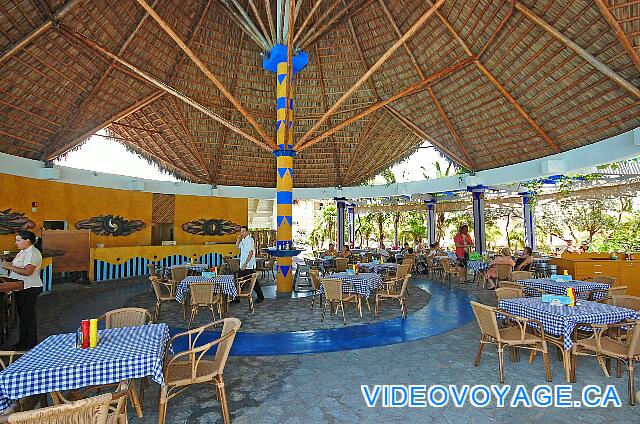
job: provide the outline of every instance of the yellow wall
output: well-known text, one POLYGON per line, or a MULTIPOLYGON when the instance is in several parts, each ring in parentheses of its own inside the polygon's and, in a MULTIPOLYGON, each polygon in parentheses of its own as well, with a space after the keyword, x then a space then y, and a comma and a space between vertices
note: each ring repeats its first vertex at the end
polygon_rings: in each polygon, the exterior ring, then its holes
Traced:
POLYGON ((174 238, 177 244, 201 244, 206 241, 225 242, 235 242, 237 238, 238 234, 231 234, 224 236, 202 236, 189 233, 182 230, 182 224, 192 220, 205 219, 221 219, 228 220, 238 225, 247 225, 248 221, 248 203, 247 199, 238 199, 215 197, 187 196, 176 196, 175 203, 174 238))
MULTIPOLYGON (((95 247, 97 243, 104 243, 105 247, 114 247, 144 245, 151 245, 152 211, 153 193, 100 188, 20 177, 0 173, 0 210, 11 208, 13 212, 25 212, 25 216, 37 224, 33 230, 39 237, 44 220, 68 220, 68 228, 73 229, 76 222, 93 216, 109 214, 119 215, 128 220, 138 219, 146 223, 145 228, 128 236, 99 236, 91 233, 91 247, 95 247), (31 212, 32 202, 38 202, 37 212, 31 212)), ((195 235, 182 231, 182 223, 202 218, 227 219, 239 225, 246 225, 248 220, 248 206, 247 199, 235 199, 215 197, 183 196, 177 195, 175 202, 174 237, 178 245, 192 244, 201 245, 204 241, 227 242, 235 242, 237 234, 215 237, 195 235)), ((14 243, 16 235, 0 235, 0 250, 16 250, 14 243)))
MULTIPOLYGON (((36 223, 36 227, 31 230, 39 236, 44 220, 68 220, 68 228, 73 230, 76 222, 93 216, 109 214, 119 215, 128 220, 140 219, 147 224, 145 228, 128 236, 101 236, 91 233, 91 246, 95 247, 96 243, 104 243, 105 247, 120 246, 147 245, 151 243, 151 223, 152 193, 139 192, 92 187, 0 174, 0 210, 11 208, 13 212, 25 212, 25 216, 36 223), (37 212, 32 212, 32 202, 38 202, 37 212)), ((0 235, 0 250, 15 250, 15 235, 0 235)))

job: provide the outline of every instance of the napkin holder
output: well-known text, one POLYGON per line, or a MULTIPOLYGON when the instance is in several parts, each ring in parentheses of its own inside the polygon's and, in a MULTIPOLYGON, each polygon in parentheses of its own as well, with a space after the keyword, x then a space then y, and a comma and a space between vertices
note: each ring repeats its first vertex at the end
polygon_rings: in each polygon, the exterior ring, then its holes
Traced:
POLYGON ((568 282, 572 281, 572 276, 570 275, 560 275, 552 274, 550 277, 551 280, 555 282, 568 282))
POLYGON ((216 272, 214 271, 203 271, 202 273, 202 277, 205 278, 216 278, 216 272))
POLYGON ((380 260, 375 259, 371 261, 373 264, 380 264, 380 260))
POLYGON ((546 294, 542 295, 541 300, 544 303, 549 303, 556 306, 568 305, 571 304, 571 299, 567 296, 546 294))
POLYGON ((347 269, 346 271, 347 275, 352 276, 356 275, 355 274, 355 271, 352 269, 347 269))

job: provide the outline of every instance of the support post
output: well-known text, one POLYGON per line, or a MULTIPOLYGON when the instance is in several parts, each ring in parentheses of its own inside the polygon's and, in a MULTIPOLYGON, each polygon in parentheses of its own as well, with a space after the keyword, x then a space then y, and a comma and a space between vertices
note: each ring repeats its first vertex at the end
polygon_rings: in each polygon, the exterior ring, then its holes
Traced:
POLYGON ((349 226, 349 246, 352 250, 355 246, 355 204, 352 203, 347 205, 347 210, 349 226))
POLYGON ((535 228, 535 218, 533 206, 531 202, 532 193, 528 192, 518 193, 522 196, 523 204, 523 215, 524 221, 525 243, 525 247, 529 247, 535 251, 537 247, 536 245, 535 228))
POLYGON ((289 80, 296 73, 304 68, 308 62, 308 56, 303 51, 292 58, 292 65, 289 73, 287 46, 275 45, 268 58, 263 61, 263 68, 276 73, 276 132, 278 149, 273 152, 277 160, 276 193, 277 223, 276 249, 274 253, 277 257, 277 272, 276 276, 277 292, 289 293, 293 290, 292 267, 292 257, 301 252, 293 248, 292 237, 293 169, 293 160, 297 153, 293 148, 293 90, 289 80))
POLYGON ((436 239, 436 200, 429 200, 425 202, 427 207, 428 227, 428 241, 429 245, 435 244, 437 240, 436 239))
POLYGON ((339 251, 344 247, 345 235, 345 216, 346 198, 335 198, 336 202, 337 212, 337 247, 339 251))
POLYGON ((486 252, 485 214, 485 200, 484 196, 485 188, 476 187, 468 189, 472 192, 473 200, 473 212, 474 226, 475 246, 476 252, 482 255, 486 252))

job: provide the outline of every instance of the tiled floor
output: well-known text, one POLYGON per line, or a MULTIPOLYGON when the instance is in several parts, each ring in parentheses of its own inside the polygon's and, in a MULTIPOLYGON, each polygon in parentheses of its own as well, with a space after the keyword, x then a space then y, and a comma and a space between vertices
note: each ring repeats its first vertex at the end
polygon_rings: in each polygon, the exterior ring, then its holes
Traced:
MULTIPOLYGON (((476 323, 472 321, 449 331, 418 340, 371 348, 301 355, 267 356, 231 356, 224 374, 234 423, 375 423, 471 422, 475 423, 500 422, 638 422, 637 409, 627 404, 626 378, 604 377, 595 360, 583 358, 578 360, 578 383, 574 385, 574 398, 586 384, 615 385, 623 402, 621 408, 498 408, 494 406, 475 408, 466 403, 464 407, 426 408, 367 408, 359 385, 389 384, 450 385, 498 384, 497 356, 495 348, 486 348, 480 368, 473 367, 479 336, 476 323)), ((145 285, 127 282, 91 286, 61 286, 39 301, 41 336, 73 329, 80 318, 98 315, 106 310, 134 303, 148 296, 145 285)), ((208 423, 221 422, 219 405, 210 386, 201 386, 187 391, 169 402, 168 423, 208 423)), ((458 289, 436 283, 425 284, 432 296, 421 294, 416 287, 412 288, 413 317, 428 308, 441 313, 420 324, 437 329, 443 325, 442 318, 456 305, 450 301, 459 289, 485 303, 495 303, 492 293, 468 286, 458 289)), ((278 299, 263 302, 251 325, 247 316, 245 330, 267 331, 273 320, 281 321, 281 329, 291 330, 297 311, 308 313, 309 299, 290 299, 290 309, 278 299), (279 313, 267 312, 270 305, 279 313)), ((539 356, 532 365, 525 360, 506 363, 506 384, 522 384, 530 390, 536 385, 545 383, 542 362, 539 356)), ((144 418, 140 421, 131 413, 131 423, 154 423, 157 419, 156 407, 158 388, 151 382, 144 403, 144 418)), ((562 368, 554 352, 551 364, 555 384, 564 384, 562 368)), ((171 319, 173 311, 164 309, 160 320, 171 319)), ((387 308, 385 319, 391 319, 397 308, 387 308)), ((320 321, 316 318, 298 321, 305 325, 320 321)), ((343 328, 341 321, 334 318, 331 323, 334 327, 343 328)), ((360 325, 350 315, 350 325, 360 325)), ((241 304, 238 311, 244 310, 246 305, 241 304)))

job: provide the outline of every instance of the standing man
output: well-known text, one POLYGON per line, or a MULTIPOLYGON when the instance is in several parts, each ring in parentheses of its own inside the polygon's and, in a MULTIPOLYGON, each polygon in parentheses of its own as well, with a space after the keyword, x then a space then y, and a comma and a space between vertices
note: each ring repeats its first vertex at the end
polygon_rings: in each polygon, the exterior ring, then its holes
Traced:
MULTIPOLYGON (((249 231, 247 226, 242 226, 241 230, 236 242, 236 246, 240 251, 240 267, 238 273, 238 277, 242 277, 253 274, 255 271, 256 266, 255 253, 255 243, 249 231)), ((255 281, 254 290, 257 296, 255 303, 259 303, 263 301, 264 297, 259 281, 255 281)))

